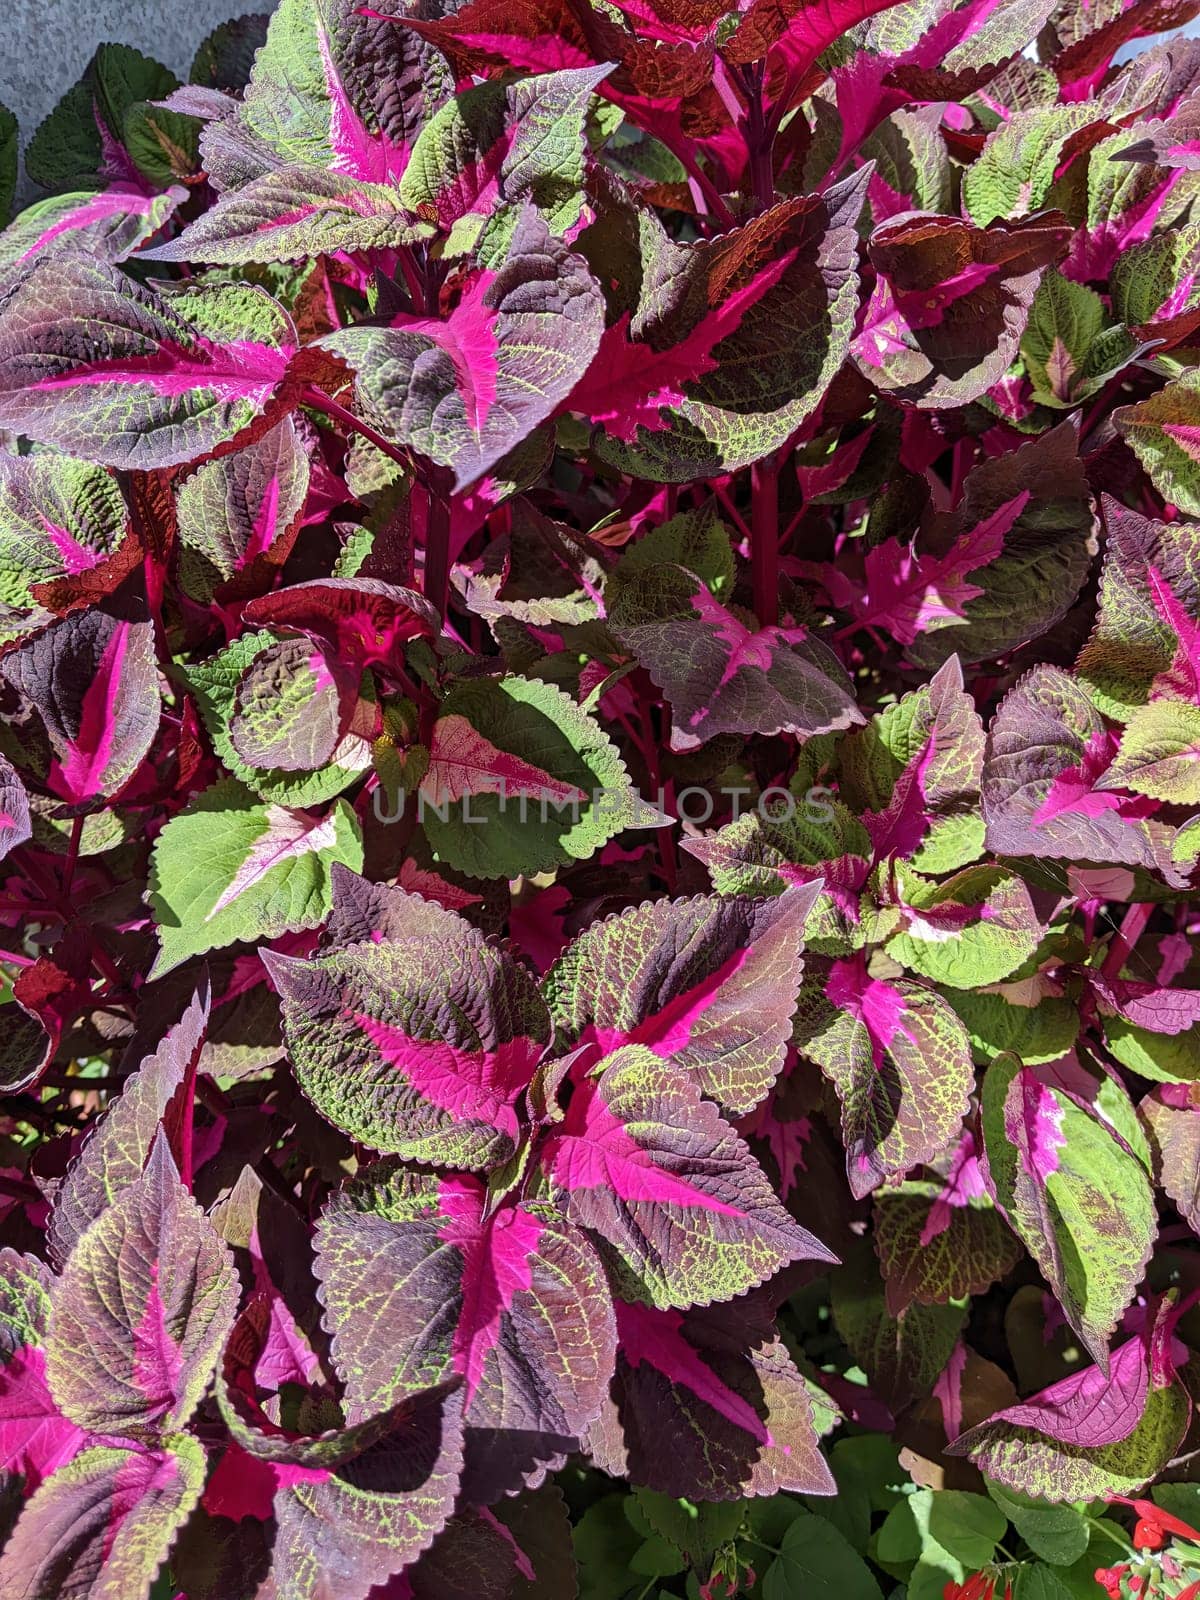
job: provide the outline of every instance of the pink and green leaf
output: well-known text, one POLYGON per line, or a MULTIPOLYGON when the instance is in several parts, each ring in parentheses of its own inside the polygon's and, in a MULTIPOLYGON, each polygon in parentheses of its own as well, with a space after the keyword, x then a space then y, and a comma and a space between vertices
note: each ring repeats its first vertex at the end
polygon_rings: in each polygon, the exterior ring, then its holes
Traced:
POLYGON ((797 888, 774 900, 758 901, 713 896, 640 905, 594 926, 576 939, 547 975, 544 986, 560 1050, 587 1044, 599 1058, 627 1044, 641 1045, 689 1072, 704 1092, 735 1113, 747 1113, 766 1095, 783 1067, 803 968, 803 934, 818 891, 812 886, 797 888))
POLYGON ((232 1256, 181 1182, 164 1137, 158 1137, 144 1173, 83 1234, 71 1252, 56 1292, 47 1348, 47 1376, 52 1394, 68 1418, 92 1432, 150 1439, 184 1427, 204 1394, 235 1316, 238 1294, 232 1256))
POLYGON ((288 402, 288 378, 298 339, 290 318, 263 290, 250 286, 186 287, 169 292, 138 283, 111 265, 70 254, 40 259, 6 298, 0 323, 0 425, 107 466, 146 469, 168 467, 241 442, 266 429, 288 402), (80 337, 71 318, 79 317, 85 333, 80 337))
POLYGON ((1012 1055, 998 1057, 985 1076, 982 1094, 982 1124, 989 1182, 995 1201, 1045 1276, 1072 1326, 1099 1366, 1108 1369, 1108 1341, 1137 1291, 1157 1230, 1152 1188, 1145 1168, 1115 1131, 1075 1097, 1047 1081, 1048 1069, 1025 1067, 1012 1055))
POLYGON ((282 1001, 284 1033, 300 1085, 324 1115, 368 1147, 414 1160, 478 1170, 504 1163, 514 1154, 521 1128, 520 1101, 551 1033, 548 1013, 529 972, 456 915, 394 890, 394 906, 411 908, 411 931, 373 934, 310 959, 270 956, 269 969, 282 1001))
POLYGON ((563 1119, 550 1129, 541 1142, 539 1190, 573 1222, 590 1233, 623 1296, 663 1308, 709 1304, 745 1293, 794 1259, 830 1259, 823 1246, 783 1210, 749 1150, 678 1065, 664 1060, 644 1045, 629 1045, 617 1050, 575 1083, 563 1119))

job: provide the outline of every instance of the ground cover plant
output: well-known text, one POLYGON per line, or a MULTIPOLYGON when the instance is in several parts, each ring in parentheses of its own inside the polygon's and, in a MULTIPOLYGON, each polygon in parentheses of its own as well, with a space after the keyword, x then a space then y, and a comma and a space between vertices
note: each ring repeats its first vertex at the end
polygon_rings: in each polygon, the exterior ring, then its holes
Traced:
MULTIPOLYGON (((1200 42, 1176 35, 1200 0, 633 0, 283 2, 214 33, 185 83, 129 48, 106 45, 25 148, 26 203, 0 234, 0 1470, 0 1600, 790 1600, 1194 1600, 1200 1593, 1200 958, 1200 42)), ((0 206, 12 213, 17 135, 0 117, 0 206)))

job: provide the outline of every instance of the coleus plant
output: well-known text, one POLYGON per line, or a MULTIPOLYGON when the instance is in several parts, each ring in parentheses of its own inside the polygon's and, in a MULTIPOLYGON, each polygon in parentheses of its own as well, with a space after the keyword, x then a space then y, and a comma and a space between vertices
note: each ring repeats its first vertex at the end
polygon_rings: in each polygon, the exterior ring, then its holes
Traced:
MULTIPOLYGON (((0 1600, 547 1600, 833 1593, 929 1596, 1193 1595, 1200 1195, 1200 541, 1200 45, 1178 33, 1200 0, 741 0, 469 0, 462 5, 286 0, 209 38, 185 82, 130 48, 106 45, 25 148, 21 193, 43 191, 0 232, 0 1082, 0 1600)), ((0 208, 18 191, 16 126, 0 117, 0 208)))

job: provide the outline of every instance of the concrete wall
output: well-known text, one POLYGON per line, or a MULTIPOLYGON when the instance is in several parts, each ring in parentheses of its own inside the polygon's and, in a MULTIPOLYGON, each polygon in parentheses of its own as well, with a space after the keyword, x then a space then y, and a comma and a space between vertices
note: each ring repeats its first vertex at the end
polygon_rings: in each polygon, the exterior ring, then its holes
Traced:
POLYGON ((0 101, 17 115, 26 139, 81 73, 96 45, 105 41, 133 45, 183 76, 199 43, 220 21, 251 11, 272 9, 273 0, 8 0, 0 6, 0 101))

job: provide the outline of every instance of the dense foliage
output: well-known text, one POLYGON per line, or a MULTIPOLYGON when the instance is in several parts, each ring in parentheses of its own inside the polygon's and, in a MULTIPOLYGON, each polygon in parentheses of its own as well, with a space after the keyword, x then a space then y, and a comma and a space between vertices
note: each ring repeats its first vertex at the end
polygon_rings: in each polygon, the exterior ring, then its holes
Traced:
MULTIPOLYGON (((765 1600, 1086 1600, 1199 1594, 1200 956, 1200 223, 1200 41, 1176 38, 1113 64, 1133 41, 1189 20, 1200 0, 631 0, 417 0, 403 17, 347 0, 290 0, 213 35, 185 85, 131 49, 106 45, 27 146, 27 175, 46 192, 0 232, 0 961, 0 1195, 0 1600, 551 1600, 752 1595, 765 1600)), ((0 206, 16 185, 16 130, 0 118, 0 206)))

